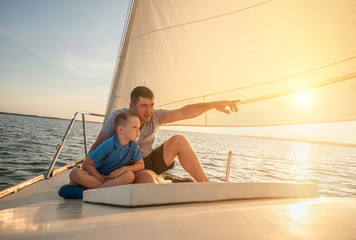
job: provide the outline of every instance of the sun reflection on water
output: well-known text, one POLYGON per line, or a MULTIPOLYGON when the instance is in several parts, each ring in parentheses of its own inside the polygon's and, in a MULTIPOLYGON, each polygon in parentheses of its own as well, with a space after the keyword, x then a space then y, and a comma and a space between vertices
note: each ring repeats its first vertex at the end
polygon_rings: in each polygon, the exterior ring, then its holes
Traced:
POLYGON ((307 143, 299 142, 293 142, 292 144, 292 148, 290 154, 288 155, 288 159, 290 163, 290 167, 289 172, 298 181, 307 179, 310 175, 310 171, 312 167, 310 160, 310 154, 311 144, 307 143))

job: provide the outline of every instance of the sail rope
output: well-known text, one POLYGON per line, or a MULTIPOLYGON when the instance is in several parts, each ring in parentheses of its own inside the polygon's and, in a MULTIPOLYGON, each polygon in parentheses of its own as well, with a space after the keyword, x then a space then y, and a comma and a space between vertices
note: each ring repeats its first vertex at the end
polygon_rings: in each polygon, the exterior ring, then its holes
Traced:
MULTIPOLYGON (((234 92, 250 88, 257 87, 273 83, 287 79, 300 76, 309 73, 328 68, 329 67, 355 59, 356 59, 356 55, 333 63, 311 69, 298 73, 290 75, 280 78, 268 81, 250 85, 242 87, 219 92, 205 95, 183 99, 162 104, 156 107, 160 107, 169 105, 183 102, 196 99, 200 99, 212 96, 214 96, 234 92)), ((239 104, 244 104, 264 100, 272 98, 272 96, 277 96, 275 97, 286 95, 304 90, 321 87, 335 83, 348 80, 356 77, 354 71, 353 73, 331 79, 329 79, 309 85, 302 88, 298 88, 284 91, 280 93, 260 97, 246 100, 240 102, 239 104)))
POLYGON ((287 90, 272 94, 254 98, 243 100, 238 103, 240 105, 245 104, 262 101, 287 95, 302 91, 318 88, 337 83, 355 78, 356 78, 356 71, 352 73, 348 74, 338 77, 322 81, 312 84, 305 86, 287 90))
MULTIPOLYGON (((119 84, 118 80, 114 80, 120 77, 120 74, 115 74, 117 73, 121 73, 122 68, 124 60, 124 57, 126 53, 128 44, 129 42, 127 35, 131 34, 132 25, 134 18, 133 18, 135 10, 137 6, 136 1, 132 0, 130 0, 129 5, 126 16, 123 32, 120 43, 118 56, 117 56, 114 73, 113 80, 111 86, 110 94, 109 95, 107 107, 105 113, 107 117, 111 111, 115 97, 115 95, 113 91, 113 89, 117 89, 118 84, 119 84)), ((106 121, 106 117, 105 116, 104 121, 105 122, 106 121)))

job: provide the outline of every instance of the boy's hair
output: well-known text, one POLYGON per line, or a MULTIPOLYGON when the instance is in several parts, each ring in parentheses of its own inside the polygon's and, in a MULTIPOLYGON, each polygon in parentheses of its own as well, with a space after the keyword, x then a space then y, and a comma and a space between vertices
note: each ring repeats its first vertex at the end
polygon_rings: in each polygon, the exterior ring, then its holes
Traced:
POLYGON ((138 103, 139 99, 139 97, 151 99, 151 100, 154 99, 154 95, 152 91, 148 88, 144 86, 139 86, 132 90, 131 95, 131 102, 134 104, 138 103))
POLYGON ((115 129, 116 130, 118 126, 121 126, 126 124, 129 118, 133 117, 137 117, 137 116, 130 112, 123 112, 119 114, 115 117, 114 123, 115 129))

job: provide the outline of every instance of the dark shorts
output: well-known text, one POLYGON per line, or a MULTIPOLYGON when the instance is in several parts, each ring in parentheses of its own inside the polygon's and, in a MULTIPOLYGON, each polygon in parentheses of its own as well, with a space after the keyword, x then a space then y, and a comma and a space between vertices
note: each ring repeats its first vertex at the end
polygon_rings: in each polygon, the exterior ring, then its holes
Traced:
POLYGON ((157 174, 160 174, 164 172, 173 168, 174 166, 174 160, 173 162, 170 166, 166 166, 163 156, 164 143, 158 147, 151 152, 148 156, 144 158, 145 168, 153 171, 157 174))

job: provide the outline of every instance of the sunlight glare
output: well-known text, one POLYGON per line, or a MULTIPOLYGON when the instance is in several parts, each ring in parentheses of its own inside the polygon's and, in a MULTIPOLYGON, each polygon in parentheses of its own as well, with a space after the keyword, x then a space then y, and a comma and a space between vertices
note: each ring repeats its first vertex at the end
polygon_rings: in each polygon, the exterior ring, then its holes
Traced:
POLYGON ((297 181, 298 179, 298 181, 307 179, 310 174, 310 172, 309 172, 312 167, 310 162, 309 161, 310 155, 309 157, 311 145, 312 144, 300 142, 293 142, 292 145, 292 149, 288 157, 291 161, 290 172, 290 174, 294 176, 297 181))
POLYGON ((293 142, 292 145, 292 151, 291 155, 294 160, 298 162, 307 162, 309 157, 310 147, 311 149, 311 144, 302 142, 293 142))
POLYGON ((305 92, 301 92, 297 94, 297 102, 301 105, 306 105, 310 103, 311 102, 311 98, 309 93, 304 91, 305 92))
MULTIPOLYGON (((2 230, 4 229, 6 234, 9 234, 11 232, 21 233, 28 232, 33 232, 41 230, 42 231, 48 231, 50 228, 50 224, 46 222, 42 223, 38 223, 35 221, 29 221, 28 217, 27 219, 26 217, 26 213, 22 212, 25 210, 21 210, 14 208, 10 209, 1 210, 0 213, 0 226, 2 230)), ((36 210, 36 208, 31 208, 29 213, 27 214, 31 215, 35 215, 35 212, 31 212, 36 210)))
POLYGON ((297 222, 302 222, 307 217, 309 210, 309 206, 313 203, 311 202, 300 202, 302 203, 297 203, 292 205, 288 207, 289 213, 292 219, 297 222))

